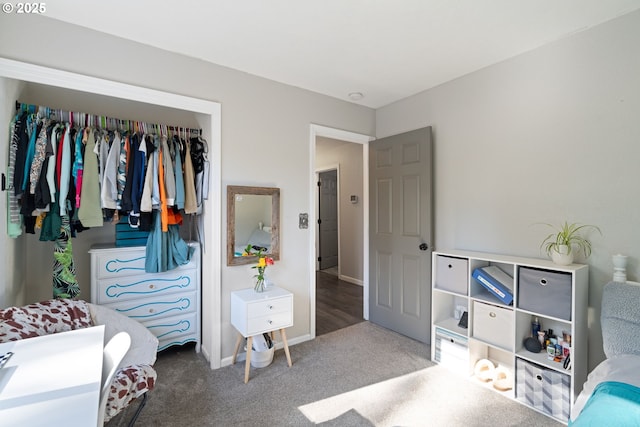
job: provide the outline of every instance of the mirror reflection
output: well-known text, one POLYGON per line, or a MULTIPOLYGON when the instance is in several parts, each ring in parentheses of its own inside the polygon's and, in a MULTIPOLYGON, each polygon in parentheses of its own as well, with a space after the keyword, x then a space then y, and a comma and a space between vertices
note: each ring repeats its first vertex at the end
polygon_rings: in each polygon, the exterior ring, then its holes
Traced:
POLYGON ((228 186, 227 194, 228 212, 228 220, 227 265, 234 265, 246 264, 255 262, 256 256, 242 256, 248 245, 255 252, 260 251, 268 254, 275 259, 279 259, 279 188, 260 187, 228 186))

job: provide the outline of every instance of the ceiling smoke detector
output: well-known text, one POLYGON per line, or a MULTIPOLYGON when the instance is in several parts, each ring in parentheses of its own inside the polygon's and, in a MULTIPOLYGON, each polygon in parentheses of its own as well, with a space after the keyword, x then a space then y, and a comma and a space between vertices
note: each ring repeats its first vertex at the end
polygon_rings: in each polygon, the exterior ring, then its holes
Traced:
POLYGON ((359 92, 352 92, 348 94, 349 99, 353 101, 358 101, 364 98, 364 97, 363 93, 359 92))

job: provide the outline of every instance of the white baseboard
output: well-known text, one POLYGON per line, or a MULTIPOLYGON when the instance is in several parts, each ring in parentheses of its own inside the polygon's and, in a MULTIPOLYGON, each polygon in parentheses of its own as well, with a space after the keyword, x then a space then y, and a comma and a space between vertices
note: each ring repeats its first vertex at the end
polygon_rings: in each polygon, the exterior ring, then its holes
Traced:
POLYGON ((349 276, 343 275, 339 275, 338 277, 339 279, 356 285, 363 286, 363 281, 349 276))

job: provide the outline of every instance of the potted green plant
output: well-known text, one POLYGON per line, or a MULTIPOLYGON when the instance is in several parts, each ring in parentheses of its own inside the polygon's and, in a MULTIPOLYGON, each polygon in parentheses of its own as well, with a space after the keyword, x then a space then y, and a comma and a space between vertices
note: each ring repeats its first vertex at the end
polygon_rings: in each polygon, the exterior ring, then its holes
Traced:
POLYGON ((600 230, 597 226, 585 224, 573 223, 569 223, 566 221, 558 227, 549 224, 545 224, 554 229, 554 232, 548 235, 543 241, 541 246, 554 263, 561 265, 567 265, 573 263, 575 251, 582 252, 585 257, 589 257, 592 251, 591 242, 580 233, 590 230, 596 230, 601 234, 600 230))

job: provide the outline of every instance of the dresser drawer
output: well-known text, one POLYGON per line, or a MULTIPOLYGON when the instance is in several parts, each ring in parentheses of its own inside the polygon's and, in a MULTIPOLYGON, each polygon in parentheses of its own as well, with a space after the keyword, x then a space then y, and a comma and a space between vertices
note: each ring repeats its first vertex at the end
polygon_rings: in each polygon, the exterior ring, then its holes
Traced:
POLYGON ((189 312, 195 312, 197 309, 197 295, 195 291, 190 293, 151 297, 143 299, 131 300, 127 300, 112 304, 104 304, 116 311, 141 322, 145 322, 149 320, 171 316, 189 312))
MULTIPOLYGON (((146 249, 144 247, 132 249, 120 248, 117 250, 106 250, 96 251, 94 265, 93 265, 95 277, 99 279, 145 274, 145 263, 146 249)), ((171 271, 193 269, 197 269, 197 261, 195 258, 200 255, 196 253, 187 264, 182 265, 171 271)))
POLYGON ((197 270, 171 270, 170 272, 132 276, 111 278, 98 280, 96 288, 97 295, 92 296, 99 304, 109 304, 118 301, 122 301, 164 295, 194 291, 197 289, 197 270))
POLYGON ((192 341, 197 341, 198 337, 199 326, 197 323, 197 312, 190 312, 177 315, 143 322, 143 325, 149 329, 159 340, 159 351, 172 345, 182 345, 187 342, 192 341))
POLYGON ((292 326, 292 311, 286 311, 278 313, 273 313, 268 315, 257 317, 248 318, 247 331, 247 335, 256 335, 261 333, 292 326))

